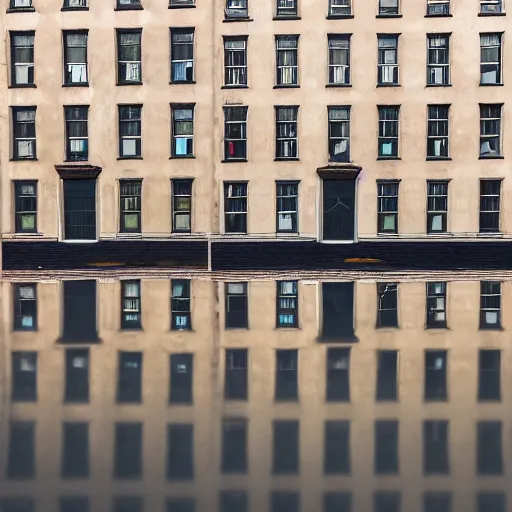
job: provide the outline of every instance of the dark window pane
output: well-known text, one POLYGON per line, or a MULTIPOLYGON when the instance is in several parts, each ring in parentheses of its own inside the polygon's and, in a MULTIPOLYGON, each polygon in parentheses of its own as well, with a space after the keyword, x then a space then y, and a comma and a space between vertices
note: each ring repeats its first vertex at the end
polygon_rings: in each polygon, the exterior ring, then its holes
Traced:
POLYGON ((275 399, 281 401, 294 401, 298 400, 298 350, 276 350, 276 378, 275 399))
POLYGON ((299 471, 299 422, 293 420, 289 421, 274 421, 273 426, 273 472, 276 474, 297 474, 299 471))
POLYGON ((12 353, 12 361, 11 365, 12 371, 12 392, 11 397, 12 401, 34 402, 37 401, 37 365, 38 361, 37 352, 20 351, 12 353))
POLYGON ((64 301, 64 318, 63 341, 70 342, 93 342, 98 340, 96 324, 96 281, 92 280, 85 281, 63 281, 64 301))
POLYGON ((446 492, 428 492, 424 494, 423 505, 423 512, 451 512, 451 494, 446 492))
POLYGON ((115 426, 115 451, 114 462, 115 460, 114 474, 116 478, 129 479, 137 479, 142 477, 142 441, 143 427, 141 423, 117 423, 115 426))
POLYGON ((61 475, 65 478, 87 478, 89 475, 89 436, 87 423, 63 423, 63 429, 62 458, 61 475))
POLYGON ((477 505, 478 507, 477 512, 506 512, 506 496, 504 492, 480 492, 477 496, 477 505))
POLYGON ((425 400, 434 401, 443 401, 447 400, 447 351, 425 351, 425 400))
POLYGON ((479 372, 478 399, 481 401, 485 401, 500 400, 501 396, 501 386, 500 359, 501 350, 479 350, 479 372))
POLYGON ((223 473, 245 473, 247 470, 247 423, 245 419, 228 419, 223 421, 222 446, 222 457, 221 468, 223 473))
POLYGON ((224 397, 228 400, 247 400, 248 396, 248 349, 226 349, 225 376, 225 384, 224 397))
POLYGON ((65 397, 66 402, 89 402, 89 349, 67 349, 65 358, 66 370, 65 397))
POLYGON ((300 496, 298 492, 275 491, 271 493, 271 512, 300 512, 300 496))
POLYGON ((341 282, 339 283, 322 283, 322 299, 323 303, 322 318, 322 338, 326 339, 351 338, 354 334, 354 323, 353 319, 354 315, 354 282, 341 282))
POLYGON ((348 492, 325 492, 323 498, 323 512, 352 512, 352 495, 348 492))
POLYGON ((194 477, 194 467, 193 438, 194 432, 192 424, 170 424, 168 427, 167 477, 170 480, 192 480, 194 477))
POLYGON ((16 421, 10 423, 10 429, 8 453, 7 472, 8 479, 30 479, 35 477, 35 423, 28 421, 16 421))
POLYGON ((170 382, 170 402, 175 403, 192 404, 193 400, 193 354, 172 354, 170 357, 171 375, 170 382))
POLYGON ((401 496, 399 492, 378 492, 374 493, 374 512, 401 512, 401 496))
POLYGON ((327 401, 350 401, 350 349, 346 348, 329 348, 327 352, 327 384, 326 397, 327 401))
POLYGON ((500 421, 479 421, 477 424, 477 473, 481 475, 502 474, 503 470, 502 439, 502 425, 500 421))
POLYGON ((139 352, 120 352, 119 355, 117 401, 122 403, 141 402, 142 394, 142 365, 143 355, 139 352))
POLYGON ((375 423, 375 473, 399 473, 399 458, 398 449, 399 423, 395 420, 377 420, 375 423))
POLYGON ((96 232, 96 179, 64 179, 64 238, 67 240, 95 240, 97 235, 96 232))
POLYGON ((34 501, 32 498, 18 497, 6 497, 4 498, 0 498, 0 508, 1 512, 35 512, 36 509, 34 501))
POLYGON ((143 499, 138 496, 116 496, 113 501, 113 512, 143 512, 143 499))
POLYGON ((167 501, 167 512, 195 512, 196 508, 196 504, 194 498, 182 497, 176 498, 169 498, 167 501))
POLYGON ((89 497, 82 497, 74 496, 72 497, 62 497, 60 500, 60 512, 89 512, 89 497))
POLYGON ((351 468, 350 459, 350 421, 325 421, 325 428, 324 457, 324 473, 328 474, 345 473, 350 473, 351 468))
POLYGON ((440 420, 429 420, 424 422, 423 427, 423 450, 424 474, 445 474, 449 473, 448 421, 440 420))
POLYGON ((219 512, 248 512, 248 494, 244 491, 221 491, 219 497, 219 512))
POLYGON ((398 351, 392 350, 377 351, 378 363, 376 397, 377 401, 394 401, 398 399, 398 351))

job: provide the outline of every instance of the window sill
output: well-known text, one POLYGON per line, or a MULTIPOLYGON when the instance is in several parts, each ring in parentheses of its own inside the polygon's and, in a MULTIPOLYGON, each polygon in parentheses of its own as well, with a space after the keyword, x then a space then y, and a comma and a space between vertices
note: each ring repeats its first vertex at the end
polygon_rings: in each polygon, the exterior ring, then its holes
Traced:
POLYGON ((117 81, 116 86, 139 86, 143 85, 143 82, 141 81, 137 82, 118 82, 117 81))
POLYGON ((282 16, 277 16, 273 17, 273 21, 286 21, 297 20, 301 20, 301 17, 297 15, 284 15, 282 16))
POLYGON ((395 156, 379 156, 378 158, 377 156, 377 161, 385 161, 392 160, 390 161, 398 160, 402 160, 401 157, 395 156))
POLYGON ((334 164, 338 164, 341 166, 346 165, 353 164, 353 160, 349 159, 345 160, 337 160, 330 157, 329 156, 328 162, 334 164))
POLYGON ((400 87, 400 85, 399 83, 389 84, 379 84, 379 82, 376 86, 377 88, 394 87, 400 87))
POLYGON ((276 231, 276 236, 282 237, 281 236, 288 238, 291 237, 291 238, 300 236, 298 231, 276 231))
POLYGON ((496 155, 494 156, 479 156, 479 160, 503 160, 504 158, 504 156, 502 155, 496 155))
POLYGON ((173 155, 168 159, 172 160, 177 159, 194 159, 197 157, 194 155, 173 155))
POLYGON ((375 327, 378 331, 382 332, 388 330, 389 330, 392 332, 400 328, 399 327, 398 325, 376 325, 375 327))
POLYGON ((14 237, 28 237, 32 238, 44 236, 42 235, 44 234, 36 231, 18 231, 13 233, 14 237))
POLYGON ((187 9, 196 8, 196 5, 194 4, 190 5, 170 5, 169 4, 168 9, 187 9))
POLYGON ((16 7, 12 8, 8 8, 6 11, 6 13, 22 13, 35 12, 35 8, 33 7, 16 7))
POLYGON ((452 84, 426 84, 425 88, 431 88, 448 87, 452 87, 452 84))
POLYGON ((482 87, 502 86, 504 86, 504 83, 480 83, 479 86, 482 87))
POLYGON ((9 84, 8 89, 18 89, 33 88, 37 88, 36 84, 16 84, 12 85, 10 85, 9 84))
POLYGON ((89 83, 87 82, 83 83, 76 83, 78 84, 72 83, 66 83, 61 86, 64 87, 89 87, 89 83))
POLYGON ((485 331, 498 332, 506 330, 501 326, 492 326, 480 325, 479 328, 480 331, 485 331))
POLYGON ((451 161, 452 159, 451 157, 433 156, 427 156, 426 159, 426 161, 451 161))
POLYGON ((377 18, 381 19, 386 18, 401 18, 404 16, 401 14, 377 14, 376 17, 377 18))
POLYGON ((89 11, 89 7, 62 7, 61 10, 61 12, 80 11, 89 11))
POLYGON ((37 327, 33 328, 13 328, 13 332, 15 333, 30 332, 38 332, 38 331, 37 327))
POLYGON ((454 16, 451 14, 427 14, 423 17, 428 18, 450 18, 454 16))
POLYGON ((224 330, 229 331, 247 331, 250 329, 247 327, 231 327, 225 326, 224 330))
POLYGON ((12 162, 19 162, 34 161, 38 161, 38 158, 10 158, 9 161, 12 162))
POLYGON ((431 325, 433 326, 426 325, 425 328, 425 330, 433 331, 438 330, 442 331, 449 330, 447 326, 448 325, 431 325))
POLYGON ((353 335, 349 335, 345 336, 334 337, 330 336, 328 337, 322 336, 316 337, 316 341, 323 343, 350 343, 359 342, 359 338, 357 336, 353 335))
POLYGON ((300 85, 298 84, 291 84, 289 85, 276 85, 272 88, 275 89, 287 89, 296 88, 300 88, 300 85))
POLYGON ((59 337, 56 341, 57 344, 73 346, 96 344, 102 343, 103 341, 102 339, 98 337, 87 340, 82 340, 68 339, 63 337, 59 337))
POLYGON ((195 331, 191 328, 186 328, 180 329, 174 328, 171 327, 170 331, 169 329, 169 333, 180 333, 189 332, 191 333, 195 331))
POLYGON ((295 332, 300 329, 299 326, 276 326, 274 330, 276 332, 295 332))
POLYGON ((195 80, 189 81, 184 80, 180 81, 170 81, 169 84, 172 85, 181 85, 192 84, 196 84, 196 82, 195 80))
POLYGON ((277 157, 273 160, 276 161, 298 161, 301 160, 297 157, 277 157))
POLYGON ((246 18, 225 18, 223 21, 223 23, 243 22, 251 22, 255 20, 253 19, 248 17, 246 18))
POLYGON ((398 238, 399 235, 398 232, 377 232, 377 236, 380 237, 385 237, 398 238))
POLYGON ((351 88, 352 86, 352 84, 328 84, 324 87, 329 88, 351 88))
POLYGON ((506 16, 506 13, 502 12, 500 13, 480 13, 476 16, 481 17, 502 17, 506 16))
POLYGON ((345 19, 353 19, 354 17, 355 16, 351 14, 349 15, 328 15, 327 14, 326 19, 330 20, 345 19))
POLYGON ((117 160, 143 160, 143 157, 141 156, 120 156, 122 157, 117 157, 117 160))
POLYGON ((118 332, 122 333, 126 333, 128 334, 133 333, 137 333, 142 331, 144 330, 141 325, 140 327, 131 327, 123 328, 121 327, 118 332))
POLYGON ((221 160, 221 163, 242 163, 247 162, 249 161, 245 158, 243 159, 225 159, 221 160))
POLYGON ((144 9, 142 5, 138 4, 140 5, 134 5, 118 6, 113 10, 115 11, 127 11, 138 10, 142 10, 144 9))
POLYGON ((247 89, 249 88, 248 85, 225 85, 220 88, 222 89, 247 89))

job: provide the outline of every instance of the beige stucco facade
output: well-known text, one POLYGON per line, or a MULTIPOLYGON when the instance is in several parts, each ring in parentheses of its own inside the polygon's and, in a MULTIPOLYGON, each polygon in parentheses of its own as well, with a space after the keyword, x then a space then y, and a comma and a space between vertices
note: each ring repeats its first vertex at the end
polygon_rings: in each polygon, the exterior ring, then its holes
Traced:
POLYGON ((168 9, 167 1, 142 0, 143 10, 115 11, 115 0, 90 1, 89 11, 61 11, 61 0, 34 0, 35 11, 3 14, 0 54, 3 60, 0 86, 2 90, 1 153, 2 184, 1 231, 4 239, 19 238, 63 240, 63 183, 53 166, 64 163, 64 105, 89 105, 89 164, 103 168, 97 183, 97 239, 117 238, 119 231, 119 179, 143 178, 141 234, 142 238, 167 238, 171 236, 171 178, 193 178, 192 235, 224 234, 223 181, 248 181, 247 238, 276 237, 276 180, 299 180, 298 238, 322 239, 322 181, 315 170, 329 164, 327 105, 351 106, 350 140, 352 165, 361 167, 356 189, 355 239, 377 239, 377 179, 400 179, 398 231, 399 238, 426 238, 426 179, 449 180, 447 233, 440 238, 479 238, 479 179, 501 178, 500 236, 507 237, 511 231, 510 186, 507 174, 510 142, 508 92, 512 79, 507 37, 503 39, 502 86, 480 87, 480 32, 506 33, 511 16, 478 16, 477 0, 452 1, 451 17, 425 17, 425 1, 403 2, 400 18, 377 18, 377 0, 353 4, 353 19, 327 19, 327 0, 299 3, 299 20, 275 20, 275 2, 249 2, 250 21, 224 23, 224 3, 197 1, 195 9, 168 9), (116 86, 116 28, 142 28, 142 85, 116 86), (62 30, 87 29, 89 87, 63 87, 62 30), (13 31, 35 31, 35 88, 8 88, 10 72, 9 32, 13 31), (194 62, 195 84, 170 84, 169 27, 195 27, 194 62), (37 161, 12 161, 12 131, 9 106, 36 106, 37 161), (142 104, 142 160, 118 160, 117 104, 142 104), (195 159, 169 159, 171 132, 170 103, 195 103, 194 123, 195 159), (224 109, 226 105, 247 105, 247 162, 223 163, 224 109), (15 235, 12 179, 38 180, 37 234, 15 235), (503 103, 501 128, 504 159, 479 160, 479 103, 503 103), (223 90, 223 36, 248 36, 247 56, 248 88, 223 90), (298 161, 275 161, 275 105, 298 105, 298 161), (426 161, 427 104, 449 104, 449 160, 426 161), (299 34, 298 53, 299 88, 275 89, 275 35, 299 34), (328 74, 327 34, 351 34, 351 87, 326 87, 328 74), (450 87, 426 87, 427 34, 450 34, 450 87), (377 160, 378 105, 400 105, 398 160, 377 160), (398 34, 399 87, 377 87, 377 33, 398 34))
POLYGON ((510 279, 502 281, 501 310, 503 331, 479 331, 480 288, 478 278, 447 277, 447 329, 425 329, 425 282, 411 278, 398 278, 398 329, 376 329, 377 300, 375 279, 369 277, 355 282, 354 323, 358 344, 327 344, 318 342, 322 311, 321 283, 331 277, 299 280, 299 329, 275 329, 276 283, 271 279, 249 282, 249 329, 231 331, 224 329, 224 282, 202 278, 192 280, 192 332, 169 331, 169 280, 180 276, 163 274, 142 280, 142 330, 136 333, 120 331, 120 285, 117 279, 99 279, 97 287, 98 334, 102 343, 90 346, 90 399, 85 405, 64 403, 64 351, 72 346, 56 344, 62 325, 62 282, 59 278, 37 282, 38 331, 21 333, 12 331, 12 282, 1 283, 2 379, 0 463, 0 497, 23 495, 38 499, 38 510, 54 510, 59 496, 88 496, 93 510, 109 511, 113 495, 143 495, 146 510, 162 511, 166 497, 184 496, 197 498, 197 512, 215 511, 220 490, 247 490, 251 510, 269 510, 269 492, 281 489, 300 493, 301 511, 322 510, 322 494, 329 491, 351 491, 354 510, 371 510, 374 491, 400 491, 403 510, 421 510, 423 492, 451 492, 453 511, 476 510, 477 492, 505 492, 510 503, 511 358, 509 338, 512 291, 510 279), (142 478, 123 482, 113 477, 114 424, 127 421, 143 423, 142 478), (33 479, 20 481, 6 479, 9 421, 35 421, 36 472, 33 479), (90 475, 84 480, 65 480, 60 477, 62 424, 69 421, 89 423, 90 475), (166 480, 166 429, 168 423, 194 423, 194 478, 183 483, 166 480), (299 473, 295 475, 272 475, 272 422, 276 420, 299 420, 299 473), (328 420, 350 420, 351 472, 345 475, 323 475, 324 423, 328 420), (476 422, 486 420, 502 421, 503 474, 480 476, 476 470, 476 422), (244 417, 247 421, 247 473, 228 475, 221 473, 222 419, 244 417), (449 420, 449 474, 423 475, 423 420, 449 420), (37 402, 27 403, 11 402, 10 351, 38 351, 37 402), (399 473, 392 475, 374 474, 374 421, 383 419, 399 421, 399 473), (116 404, 117 354, 119 350, 143 352, 141 404, 116 404), (350 346, 350 402, 329 402, 325 400, 327 348, 350 346), (169 405, 169 353, 194 353, 193 405, 169 405), (427 403, 423 399, 425 349, 448 350, 448 401, 427 403), (225 401, 224 396, 225 349, 248 348, 248 401, 225 401), (477 400, 478 374, 478 349, 501 349, 501 401, 484 403, 477 400), (298 349, 298 402, 275 402, 276 349, 298 349), (378 350, 399 350, 397 402, 377 402, 375 398, 378 350))

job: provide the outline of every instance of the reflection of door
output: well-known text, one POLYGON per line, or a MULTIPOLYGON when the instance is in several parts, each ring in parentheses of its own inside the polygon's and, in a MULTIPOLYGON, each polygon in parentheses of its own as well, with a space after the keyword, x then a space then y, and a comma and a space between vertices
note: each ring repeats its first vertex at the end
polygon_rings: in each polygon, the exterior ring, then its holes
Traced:
POLYGON ((67 240, 96 240, 96 198, 95 194, 96 184, 96 179, 64 179, 64 238, 67 240))
POLYGON ((355 179, 349 179, 337 180, 329 179, 323 179, 323 240, 354 240, 355 208, 355 179))

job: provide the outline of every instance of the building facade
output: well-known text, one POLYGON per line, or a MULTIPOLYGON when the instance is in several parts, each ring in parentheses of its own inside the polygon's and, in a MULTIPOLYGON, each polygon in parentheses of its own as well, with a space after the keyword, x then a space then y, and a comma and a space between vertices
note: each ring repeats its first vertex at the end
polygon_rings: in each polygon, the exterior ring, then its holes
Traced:
POLYGON ((12 279, 1 282, 1 312, 2 346, 0 428, 0 508, 1 512, 82 511, 250 512, 254 510, 348 512, 359 510, 397 512, 401 510, 503 512, 510 506, 511 354, 508 336, 512 295, 510 278, 496 275, 484 277, 434 276, 426 282, 409 275, 388 283, 368 278, 341 281, 329 278, 232 281, 185 278, 177 273, 144 278, 128 275, 120 279, 57 278, 28 282, 12 279), (81 316, 76 315, 77 297, 81 298, 81 316))
POLYGON ((512 83, 505 35, 510 22, 502 0, 422 0, 417 2, 328 0, 217 1, 181 0, 4 0, 6 12, 2 17, 4 70, 0 78, 4 116, 1 121, 1 230, 4 244, 23 241, 80 242, 131 239, 164 239, 177 244, 198 238, 295 241, 446 240, 507 238, 511 231, 510 187, 507 174, 509 105, 506 98, 512 83))

